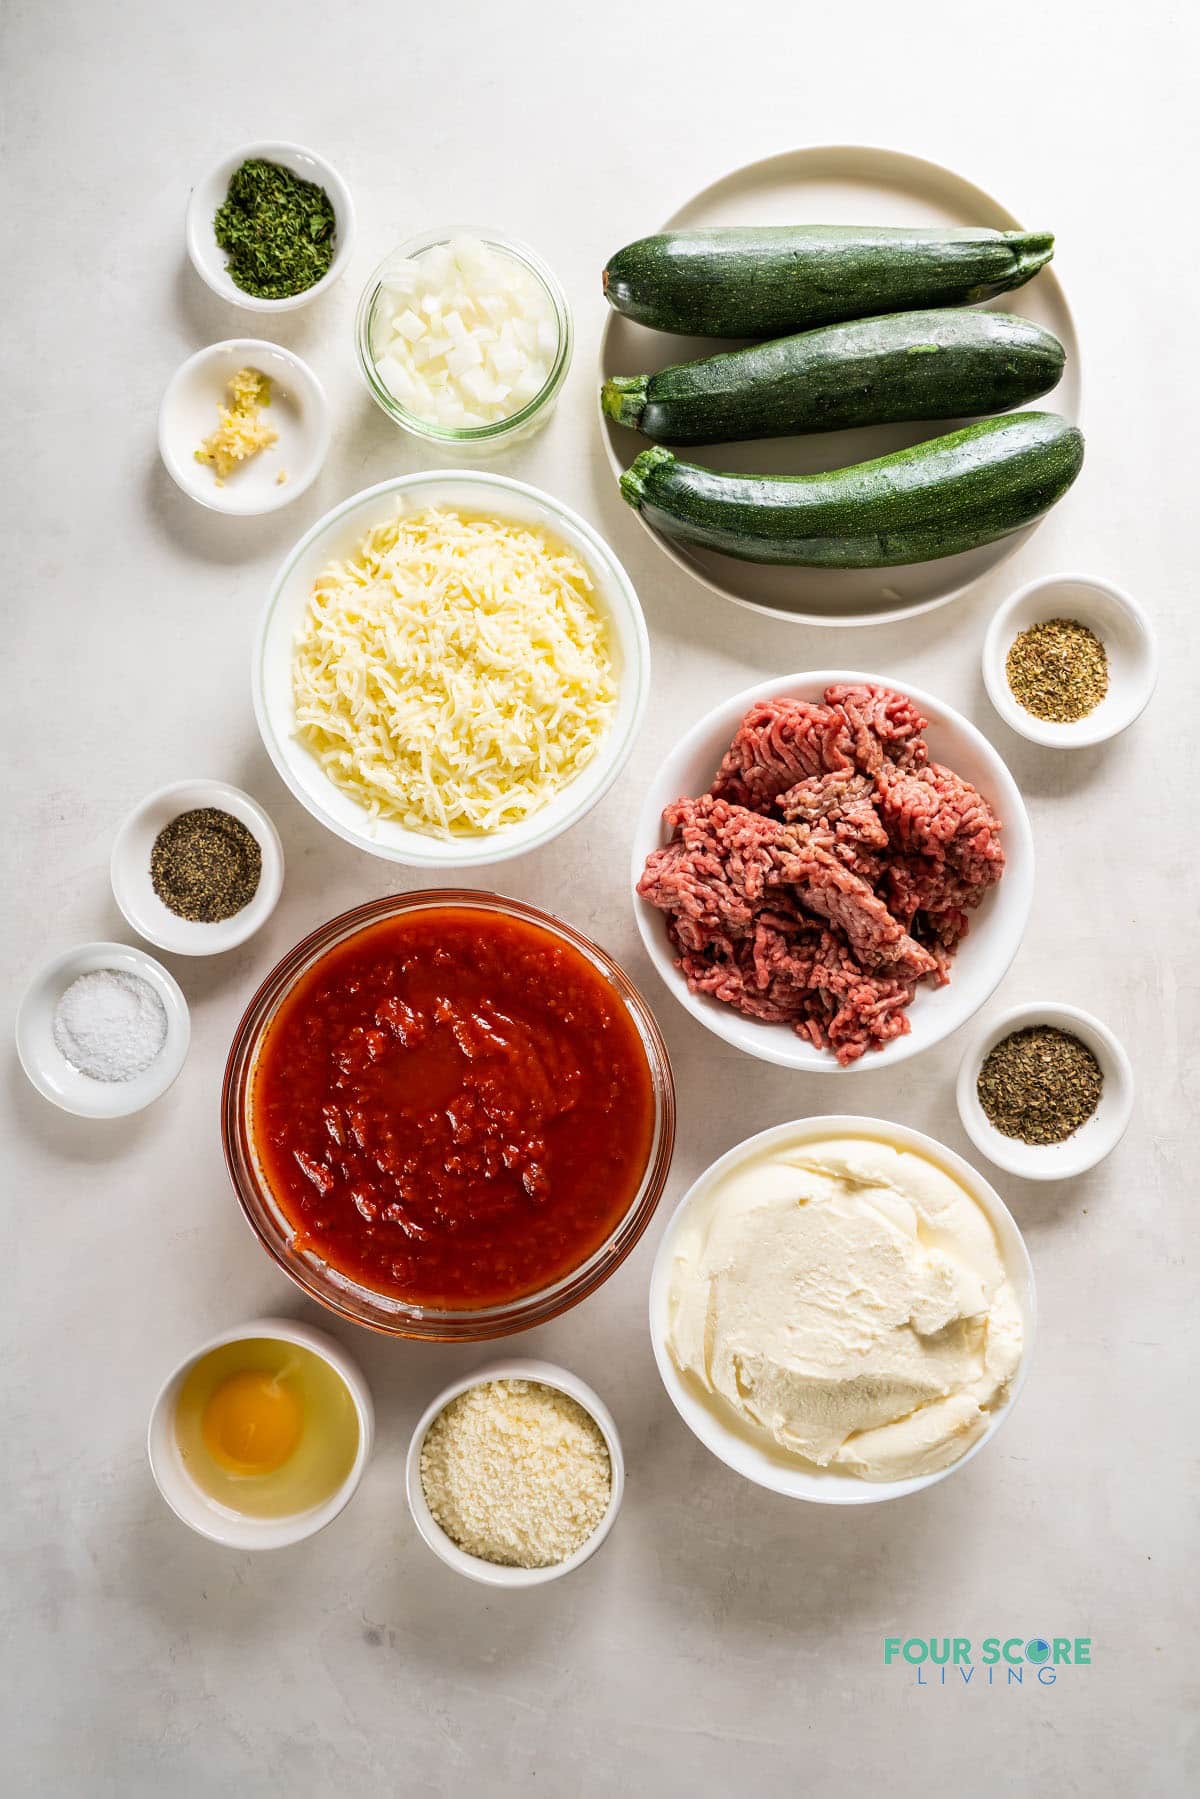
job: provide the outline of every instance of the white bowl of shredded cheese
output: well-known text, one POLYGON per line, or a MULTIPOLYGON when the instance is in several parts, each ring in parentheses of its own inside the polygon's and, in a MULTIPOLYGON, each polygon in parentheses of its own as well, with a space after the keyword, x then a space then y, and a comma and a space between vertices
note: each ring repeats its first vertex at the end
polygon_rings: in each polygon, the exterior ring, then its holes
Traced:
POLYGON ((253 685, 256 716, 265 746, 286 784, 311 814, 338 836, 375 856, 412 866, 482 867, 548 843, 584 816, 608 790, 627 760, 644 713, 649 683, 649 644, 641 608, 629 577, 608 546, 583 519, 535 487, 483 471, 437 471, 394 478, 351 497, 306 532, 277 575, 254 648, 253 685))
POLYGON ((595 1391, 567 1369, 537 1360, 515 1359, 494 1362, 450 1384, 429 1406, 414 1429, 406 1462, 406 1492, 415 1524, 427 1545, 453 1570, 483 1584, 507 1588, 538 1585, 573 1571, 594 1555, 611 1530, 624 1494, 624 1461, 615 1421, 595 1391), (435 1510, 460 1533, 461 1542, 444 1527, 435 1510))

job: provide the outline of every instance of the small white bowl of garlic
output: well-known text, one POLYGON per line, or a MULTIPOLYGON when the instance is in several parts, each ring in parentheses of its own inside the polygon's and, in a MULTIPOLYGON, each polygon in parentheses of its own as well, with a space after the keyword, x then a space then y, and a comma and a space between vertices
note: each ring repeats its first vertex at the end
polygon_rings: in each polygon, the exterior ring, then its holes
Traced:
POLYGON ((235 338, 208 345, 187 358, 173 376, 160 404, 158 431, 160 455, 167 471, 181 491, 209 510, 240 517, 260 516, 286 506, 306 492, 319 474, 328 451, 331 433, 329 406, 322 385, 313 370, 294 352, 264 339, 235 338))
POLYGON ((570 311, 557 278, 537 254, 525 244, 490 231, 439 230, 411 238, 393 251, 375 271, 362 293, 356 321, 356 343, 361 373, 380 409, 403 428, 427 441, 487 453, 531 435, 547 422, 570 365, 573 341, 570 311))

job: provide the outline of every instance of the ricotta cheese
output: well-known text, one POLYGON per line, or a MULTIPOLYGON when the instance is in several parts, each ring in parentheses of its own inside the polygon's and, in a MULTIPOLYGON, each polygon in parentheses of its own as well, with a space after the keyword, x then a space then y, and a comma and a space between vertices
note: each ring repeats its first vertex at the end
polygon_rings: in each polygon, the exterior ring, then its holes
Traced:
POLYGON ((925 1158, 866 1138, 773 1147, 733 1169, 702 1195, 682 1227, 670 1291, 668 1349, 677 1367, 754 1435, 811 1464, 876 1481, 903 1479, 940 1470, 961 1457, 1006 1398, 1022 1353, 1023 1321, 990 1221, 966 1188, 925 1158))

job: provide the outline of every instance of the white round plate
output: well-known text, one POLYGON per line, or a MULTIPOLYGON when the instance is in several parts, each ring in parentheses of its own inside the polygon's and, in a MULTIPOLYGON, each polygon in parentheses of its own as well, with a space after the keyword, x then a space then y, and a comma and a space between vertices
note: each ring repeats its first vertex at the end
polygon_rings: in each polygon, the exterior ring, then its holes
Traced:
POLYGON ((1031 1262, 1021 1233, 999 1194, 971 1165, 939 1142, 905 1126, 869 1117, 841 1115, 810 1118, 773 1127, 735 1146, 700 1176, 675 1210, 660 1241, 651 1276, 649 1300, 650 1331, 654 1356, 667 1393, 683 1421, 714 1455, 755 1484, 796 1499, 834 1505, 863 1505, 903 1497, 937 1483, 964 1467, 988 1444, 1012 1411, 1029 1374, 1036 1324, 1036 1296, 1031 1262), (821 1469, 777 1450, 774 1445, 742 1429, 735 1415, 679 1373, 667 1349, 668 1307, 676 1245, 682 1222, 691 1205, 716 1181, 746 1159, 781 1143, 795 1144, 839 1137, 867 1138, 918 1154, 941 1168, 967 1190, 993 1225, 1004 1267, 1012 1285, 1024 1326, 1022 1357, 1005 1404, 993 1414, 986 1429, 958 1461, 935 1473, 887 1482, 868 1481, 854 1475, 821 1469))
MULTIPOLYGON (((947 168, 907 154, 863 146, 820 146, 789 152, 745 166, 702 190, 665 221, 660 230, 799 223, 985 227, 1007 231, 1023 227, 998 201, 947 168)), ((868 624, 914 616, 951 600, 1014 552, 1035 526, 979 549, 931 562, 878 570, 790 569, 739 561, 650 534, 668 557, 712 592, 754 610, 811 624, 868 624)), ((727 471, 799 474, 846 466, 952 430, 963 421, 943 420, 729 445, 687 447, 683 458, 727 471)), ((1024 286, 989 303, 993 309, 1020 314, 1051 331, 1065 345, 1066 369, 1058 387, 1032 404, 1078 423, 1081 395, 1078 345, 1071 313, 1051 264, 1024 286)), ((729 340, 689 338, 657 332, 610 312, 601 344, 601 378, 652 370, 731 347, 729 340)), ((650 440, 601 416, 605 446, 614 475, 618 477, 650 440)), ((1055 221, 1030 217, 1029 229, 1053 229, 1055 221)))
POLYGON ((211 780, 193 780, 167 786, 147 796, 125 820, 114 842, 110 860, 110 877, 115 900, 129 924, 146 940, 169 952, 192 956, 220 953, 239 945, 255 933, 273 912, 282 888, 285 861, 277 830, 265 810, 249 795, 225 783, 211 780), (172 912, 156 894, 151 875, 151 854, 159 832, 184 812, 206 808, 222 810, 239 820, 259 844, 262 861, 259 885, 250 901, 230 917, 211 923, 187 920, 172 912))
POLYGON ((169 474, 183 492, 207 509, 235 516, 257 516, 277 510, 303 495, 321 470, 330 442, 329 408, 323 389, 313 370, 295 353, 262 339, 231 339, 203 348, 179 366, 162 399, 158 420, 159 453, 169 474), (228 405, 228 383, 244 367, 252 367, 271 381, 271 403, 261 416, 278 431, 277 441, 260 451, 218 484, 213 466, 196 461, 195 450, 218 428, 218 405, 228 405))
POLYGON ((301 538, 275 579, 253 652, 252 679, 255 714, 266 749, 284 781, 307 810, 337 836, 378 857, 409 866, 475 868, 503 861, 548 843, 584 816, 607 791, 623 767, 639 729, 648 696, 650 651, 646 626, 632 582, 611 550, 584 519, 542 491, 506 477, 481 471, 445 470, 395 477, 350 497, 320 520, 301 538), (541 810, 517 824, 489 834, 445 839, 412 831, 387 818, 373 822, 354 799, 328 779, 317 760, 295 736, 291 657, 314 583, 333 561, 351 556, 369 530, 398 514, 446 506, 540 528, 570 545, 587 567, 594 581, 593 598, 609 619, 618 685, 616 714, 591 762, 541 810))
POLYGON ((1032 830, 1019 789, 998 752, 970 722, 942 702, 908 682, 860 672, 819 671, 774 678, 737 693, 701 719, 665 759, 647 791, 634 836, 631 874, 635 889, 649 854, 667 840, 661 817, 664 807, 679 797, 706 793, 746 711, 758 699, 784 696, 818 703, 827 687, 836 683, 882 685, 909 695, 926 718, 930 756, 973 784, 992 805, 1002 823, 1006 865, 1003 877, 970 917, 970 928, 952 962, 948 987, 919 986, 909 1011, 910 1032, 842 1067, 832 1053, 803 1040, 790 1026, 750 1019, 709 995, 692 993, 676 964, 663 913, 633 893, 635 917, 648 954, 674 997, 706 1028, 730 1044, 758 1059, 805 1072, 847 1076, 892 1066, 942 1041, 980 1009, 1004 976, 1018 950, 1030 913, 1035 879, 1032 830))
POLYGON ((48 1101, 77 1116, 96 1119, 122 1117, 141 1111, 170 1087, 183 1067, 190 1041, 190 1016, 185 998, 175 980, 162 965, 141 949, 111 942, 93 942, 58 955, 40 969, 23 996, 16 1017, 16 1042, 19 1059, 30 1082, 48 1101), (162 1048, 151 1064, 132 1079, 112 1082, 95 1079, 77 1070, 58 1048, 53 1032, 54 1015, 59 999, 78 977, 100 970, 122 971, 142 978, 158 993, 167 1017, 167 1034, 162 1048))

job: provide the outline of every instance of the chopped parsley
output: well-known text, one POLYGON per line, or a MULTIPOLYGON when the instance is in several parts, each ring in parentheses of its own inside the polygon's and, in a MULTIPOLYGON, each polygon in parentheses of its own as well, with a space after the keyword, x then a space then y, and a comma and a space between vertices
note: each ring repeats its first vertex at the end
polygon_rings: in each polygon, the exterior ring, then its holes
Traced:
POLYGON ((336 220, 333 205, 324 189, 267 160, 256 159, 244 162, 231 178, 227 196, 214 217, 215 240, 228 256, 227 270, 234 283, 245 292, 259 298, 282 299, 301 293, 319 281, 328 271, 333 260, 336 220))

